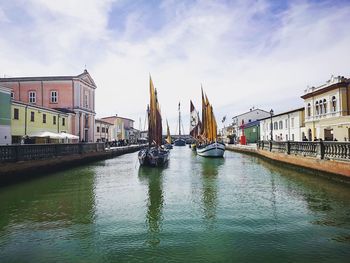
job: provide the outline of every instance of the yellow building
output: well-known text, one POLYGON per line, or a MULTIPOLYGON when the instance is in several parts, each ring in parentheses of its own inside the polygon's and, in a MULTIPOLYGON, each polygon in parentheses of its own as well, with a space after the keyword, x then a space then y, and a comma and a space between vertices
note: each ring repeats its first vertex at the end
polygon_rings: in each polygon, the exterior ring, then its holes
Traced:
POLYGON ((340 76, 336 77, 331 77, 325 84, 318 87, 312 87, 305 90, 305 94, 300 97, 304 99, 305 109, 305 129, 302 136, 307 138, 309 141, 314 140, 314 138, 325 140, 350 141, 350 79, 345 78, 340 76))
MULTIPOLYGON (((60 133, 62 132, 71 133, 70 126, 70 122, 71 114, 65 113, 55 110, 47 108, 21 102, 17 101, 11 101, 11 130, 12 142, 13 144, 20 143, 24 137, 30 137, 39 133, 44 132, 60 133)), ((45 138, 36 138, 29 142, 34 143, 45 143, 49 141, 45 138)), ((53 142, 52 140, 49 142, 53 142)))

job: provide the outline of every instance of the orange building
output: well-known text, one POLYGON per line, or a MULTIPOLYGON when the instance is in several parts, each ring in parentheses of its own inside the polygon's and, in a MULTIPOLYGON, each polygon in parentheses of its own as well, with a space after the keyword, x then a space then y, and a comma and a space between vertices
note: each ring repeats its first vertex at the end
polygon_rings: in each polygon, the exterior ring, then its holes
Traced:
POLYGON ((14 100, 32 104, 35 105, 71 113, 75 113, 71 120, 69 133, 79 136, 80 141, 90 142, 94 142, 95 108, 95 93, 96 85, 86 69, 83 73, 76 76, 57 76, 35 77, 0 78, 0 84, 11 89, 11 96, 14 100))

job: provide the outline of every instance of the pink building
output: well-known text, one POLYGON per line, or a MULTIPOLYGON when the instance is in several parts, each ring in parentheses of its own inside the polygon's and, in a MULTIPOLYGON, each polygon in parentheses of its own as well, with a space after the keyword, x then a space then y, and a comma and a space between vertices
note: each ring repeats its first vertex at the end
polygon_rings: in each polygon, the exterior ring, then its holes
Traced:
POLYGON ((90 142, 94 142, 95 108, 95 93, 96 85, 86 69, 82 74, 75 76, 60 76, 38 77, 27 77, 5 78, 0 78, 0 84, 11 89, 11 97, 15 100, 40 106, 54 109, 73 114, 70 127, 72 127, 69 132, 78 136, 79 136, 81 141, 90 142))

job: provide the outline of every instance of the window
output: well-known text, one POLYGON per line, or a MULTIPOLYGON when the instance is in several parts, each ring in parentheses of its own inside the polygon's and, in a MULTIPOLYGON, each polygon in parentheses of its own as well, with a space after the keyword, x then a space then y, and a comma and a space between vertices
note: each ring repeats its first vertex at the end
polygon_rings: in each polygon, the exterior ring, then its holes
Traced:
POLYGON ((294 128, 294 118, 291 118, 291 127, 294 128))
POLYGON ((285 135, 286 138, 286 141, 288 141, 288 135, 286 133, 286 137, 285 135))
POLYGON ((62 118, 62 126, 65 126, 65 118, 62 118))
POLYGON ((19 109, 18 108, 14 108, 14 117, 12 117, 16 120, 20 119, 19 118, 19 109))
POLYGON ((288 127, 288 119, 286 119, 285 122, 285 129, 289 128, 288 127))
POLYGON ((332 98, 332 111, 335 112, 336 111, 337 103, 336 98, 334 95, 332 98))
POLYGON ((312 104, 308 103, 307 108, 307 116, 310 117, 311 115, 311 105, 312 104))
POLYGON ((88 94, 84 94, 84 107, 87 108, 88 108, 88 94))
POLYGON ((292 134, 292 141, 294 141, 294 134, 292 134))
POLYGON ((108 128, 106 128, 106 133, 108 133, 108 128))
POLYGON ((56 116, 53 116, 53 125, 56 125, 56 116))
POLYGON ((46 114, 43 114, 43 123, 46 123, 46 114))
POLYGON ((277 130, 278 128, 278 123, 276 122, 274 122, 274 130, 277 130))
POLYGON ((58 92, 56 91, 51 91, 50 98, 50 102, 53 103, 57 103, 58 101, 58 92))
POLYGON ((33 122, 34 122, 35 117, 34 119, 35 116, 35 113, 33 112, 31 112, 30 121, 33 122))
POLYGON ((323 114, 323 102, 321 99, 319 102, 319 110, 320 114, 323 114))
POLYGON ((100 127, 98 125, 97 127, 97 132, 101 131, 100 130, 100 127))
POLYGON ((316 104, 315 109, 316 107, 316 115, 319 115, 319 103, 317 100, 316 104))
POLYGON ((279 129, 283 129, 283 122, 281 121, 279 121, 279 129))
POLYGON ((29 103, 36 103, 36 92, 34 91, 30 91, 29 94, 29 103))
POLYGON ((11 92, 11 99, 14 99, 14 92, 11 92))
POLYGON ((324 110, 324 114, 328 113, 327 112, 327 102, 325 98, 323 101, 324 110))
POLYGON ((102 127, 102 133, 105 133, 105 127, 102 127))

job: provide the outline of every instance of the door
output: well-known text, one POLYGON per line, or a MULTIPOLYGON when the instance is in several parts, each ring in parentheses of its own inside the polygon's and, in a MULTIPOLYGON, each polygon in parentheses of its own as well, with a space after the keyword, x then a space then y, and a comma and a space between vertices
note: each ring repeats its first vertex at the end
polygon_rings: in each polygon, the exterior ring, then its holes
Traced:
POLYGON ((333 139, 333 129, 324 129, 324 140, 327 141, 333 141, 334 137, 333 139))

